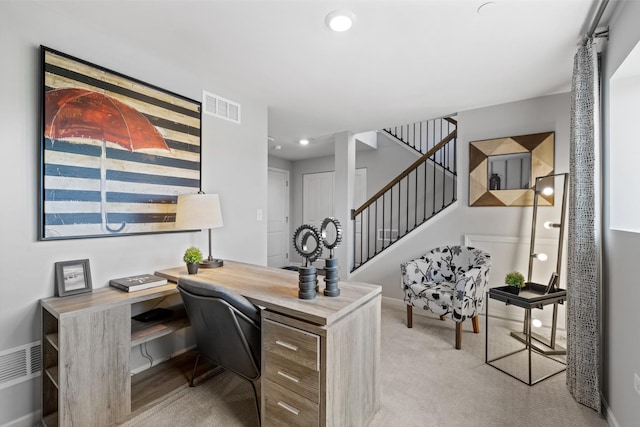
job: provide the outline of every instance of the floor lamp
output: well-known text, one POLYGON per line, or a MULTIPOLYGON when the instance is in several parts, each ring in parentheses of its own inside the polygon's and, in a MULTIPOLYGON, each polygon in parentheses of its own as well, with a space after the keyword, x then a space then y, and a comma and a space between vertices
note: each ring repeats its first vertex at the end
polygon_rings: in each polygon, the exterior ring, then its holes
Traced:
POLYGON ((207 194, 200 192, 196 194, 182 194, 178 196, 175 225, 177 229, 189 230, 204 229, 208 229, 208 244, 209 254, 207 259, 200 263, 199 268, 215 268, 223 266, 223 260, 213 258, 211 252, 212 248, 211 229, 223 227, 223 223, 219 198, 218 194, 207 194))
MULTIPOLYGON (((535 178, 533 211, 527 282, 531 282, 532 278, 533 266, 535 261, 545 261, 549 258, 545 253, 536 253, 535 248, 535 244, 537 225, 537 218, 540 196, 550 201, 552 197, 556 197, 556 182, 559 178, 563 180, 563 189, 560 218, 559 222, 547 221, 543 224, 546 229, 558 229, 557 244, 557 254, 555 271, 552 274, 547 285, 546 293, 552 292, 556 289, 559 289, 562 259, 566 213, 569 178, 568 172, 535 178)), ((531 337, 549 348, 542 348, 536 347, 536 349, 545 354, 554 354, 558 355, 567 353, 565 349, 556 344, 557 315, 558 309, 557 304, 553 304, 553 310, 551 336, 548 342, 544 337, 531 332, 531 337)), ((525 313, 524 332, 526 336, 529 322, 525 313)), ((519 339, 523 338, 514 334, 519 339)))

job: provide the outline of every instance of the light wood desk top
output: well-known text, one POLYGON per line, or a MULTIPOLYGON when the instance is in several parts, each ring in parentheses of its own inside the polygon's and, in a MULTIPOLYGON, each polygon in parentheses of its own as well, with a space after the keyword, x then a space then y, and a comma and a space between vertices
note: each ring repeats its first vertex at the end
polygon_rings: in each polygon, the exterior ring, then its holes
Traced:
POLYGON ((217 284, 228 288, 244 296, 254 304, 287 315, 320 325, 330 325, 381 293, 381 286, 355 282, 339 282, 338 286, 341 292, 339 297, 327 297, 322 294, 324 287, 323 278, 319 277, 320 292, 313 300, 298 299, 298 272, 225 260, 223 267, 211 269, 199 269, 197 274, 189 275, 185 267, 156 271, 155 274, 176 282, 181 277, 217 284))
POLYGON ((168 283, 168 284, 129 293, 109 286, 104 288, 95 289, 90 292, 61 298, 59 297, 52 297, 41 300, 42 306, 48 310, 56 317, 63 317, 69 315, 75 315, 92 311, 101 311, 108 308, 131 304, 177 293, 177 288, 175 283, 168 283))

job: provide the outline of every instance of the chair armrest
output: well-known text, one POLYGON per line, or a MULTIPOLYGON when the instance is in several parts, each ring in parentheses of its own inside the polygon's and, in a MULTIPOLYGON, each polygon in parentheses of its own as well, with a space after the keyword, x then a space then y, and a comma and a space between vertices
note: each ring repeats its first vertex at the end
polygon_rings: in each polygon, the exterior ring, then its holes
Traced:
POLYGON ((401 263, 400 267, 401 271, 401 288, 405 289, 409 286, 416 283, 437 283, 442 281, 438 278, 433 277, 433 273, 431 270, 431 261, 423 258, 418 258, 407 262, 401 263))
POLYGON ((488 283, 488 277, 490 266, 484 264, 484 266, 472 268, 459 276, 455 286, 454 307, 461 307, 464 302, 464 298, 465 296, 474 300, 483 300, 486 287, 488 283))

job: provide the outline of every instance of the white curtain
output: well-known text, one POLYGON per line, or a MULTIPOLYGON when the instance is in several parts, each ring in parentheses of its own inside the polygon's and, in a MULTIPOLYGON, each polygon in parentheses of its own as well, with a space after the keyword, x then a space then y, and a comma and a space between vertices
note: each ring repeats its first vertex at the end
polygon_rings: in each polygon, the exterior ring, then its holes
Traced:
POLYGON ((570 180, 568 238, 567 327, 567 388, 578 402, 601 412, 600 379, 600 311, 599 186, 598 162, 600 131, 598 58, 593 41, 589 39, 584 42, 575 55, 572 85, 570 129, 570 180))

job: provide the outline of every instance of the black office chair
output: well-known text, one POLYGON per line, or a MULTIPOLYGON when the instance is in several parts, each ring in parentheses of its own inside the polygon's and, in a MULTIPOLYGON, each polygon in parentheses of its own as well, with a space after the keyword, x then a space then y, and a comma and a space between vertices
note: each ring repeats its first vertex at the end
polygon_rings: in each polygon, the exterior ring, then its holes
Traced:
POLYGON ((261 318, 259 309, 242 296, 224 287, 188 278, 179 278, 178 289, 182 297, 190 323, 195 334, 198 353, 190 384, 193 388, 195 374, 200 356, 204 356, 217 365, 240 376, 251 383, 254 393, 258 415, 260 420, 260 407, 255 382, 260 378, 261 354, 261 318))

